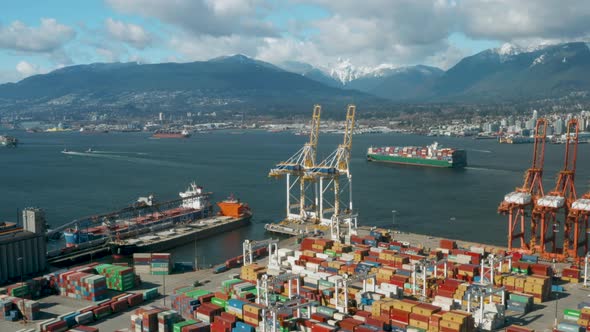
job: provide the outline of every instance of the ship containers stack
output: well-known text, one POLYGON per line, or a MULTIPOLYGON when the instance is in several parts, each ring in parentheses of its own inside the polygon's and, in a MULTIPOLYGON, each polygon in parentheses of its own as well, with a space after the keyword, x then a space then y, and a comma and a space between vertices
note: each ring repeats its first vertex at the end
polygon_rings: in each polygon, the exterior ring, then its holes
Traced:
POLYGON ((158 332, 173 332, 174 324, 175 324, 184 320, 176 311, 172 310, 168 310, 157 313, 158 327, 158 332))
POLYGON ((59 275, 58 284, 61 295, 77 299, 83 299, 93 301, 99 301, 106 298, 107 286, 106 280, 104 276, 80 272, 66 272, 59 275))
POLYGON ((134 253, 133 256, 133 262, 134 270, 136 274, 150 274, 151 272, 151 253, 134 253))
POLYGON ((243 267, 241 270, 240 278, 247 281, 254 282, 260 279, 262 275, 266 273, 266 268, 255 263, 243 267))
POLYGON ((24 317, 28 320, 37 320, 40 314, 40 307, 38 302, 36 301, 5 295, 0 295, 0 319, 15 321, 23 317, 24 317))
POLYGON ((245 303, 243 306, 243 319, 244 323, 254 327, 258 327, 260 324, 262 320, 262 312, 263 306, 252 303, 245 303))
POLYGON ((171 254, 167 253, 151 253, 151 275, 166 275, 170 274, 171 270, 171 254))
POLYGON ((132 289, 135 285, 135 274, 132 268, 128 267, 118 266, 107 264, 96 265, 95 269, 98 273, 106 278, 106 282, 107 288, 120 291, 126 291, 132 289))
POLYGON ((172 308, 179 312, 183 317, 194 317, 196 308, 200 305, 199 300, 189 296, 185 294, 174 294, 170 296, 172 304, 172 308))

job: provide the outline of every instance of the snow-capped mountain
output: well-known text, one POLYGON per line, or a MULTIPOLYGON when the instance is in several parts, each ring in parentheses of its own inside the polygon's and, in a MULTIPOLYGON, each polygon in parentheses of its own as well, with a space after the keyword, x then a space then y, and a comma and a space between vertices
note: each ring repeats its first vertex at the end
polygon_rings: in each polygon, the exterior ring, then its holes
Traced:
POLYGON ((396 68, 390 64, 382 64, 375 67, 365 66, 355 66, 350 59, 343 59, 339 58, 337 62, 329 67, 329 75, 340 82, 344 85, 352 81, 360 78, 369 76, 376 77, 380 77, 388 75, 391 70, 396 68))

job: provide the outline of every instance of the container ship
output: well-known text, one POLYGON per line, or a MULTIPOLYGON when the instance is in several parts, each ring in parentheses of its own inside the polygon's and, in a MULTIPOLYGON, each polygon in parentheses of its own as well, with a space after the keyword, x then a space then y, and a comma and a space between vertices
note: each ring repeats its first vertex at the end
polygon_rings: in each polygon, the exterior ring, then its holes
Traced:
POLYGON ((461 168, 467 165, 466 151, 458 149, 440 147, 436 141, 434 143, 425 147, 416 147, 412 146, 404 147, 369 147, 367 154, 367 160, 370 161, 422 166, 449 168, 461 168))
MULTIPOLYGON (((192 182, 186 191, 178 193, 181 199, 175 204, 168 206, 164 209, 155 209, 156 211, 133 217, 113 220, 106 218, 99 226, 81 228, 77 227, 65 229, 63 232, 67 247, 77 246, 82 243, 110 237, 126 238, 134 236, 138 233, 154 231, 168 228, 176 224, 191 222, 211 216, 213 213, 213 208, 208 199, 209 194, 203 192, 203 188, 192 182)), ((138 207, 149 207, 154 205, 154 198, 151 194, 149 197, 140 198, 137 203, 138 207)))
POLYGON ((160 130, 155 132, 152 136, 154 138, 186 138, 190 137, 190 133, 186 130, 183 130, 179 132, 171 131, 160 131, 160 130))
POLYGON ((232 197, 217 203, 219 210, 217 215, 188 222, 178 223, 160 232, 155 232, 122 240, 118 239, 113 242, 113 247, 112 252, 118 255, 128 255, 138 252, 144 252, 163 251, 189 243, 193 241, 205 238, 241 227, 249 224, 252 216, 251 211, 247 205, 232 197))
POLYGON ((2 135, 0 135, 0 146, 9 147, 16 147, 18 143, 18 139, 14 137, 2 135))

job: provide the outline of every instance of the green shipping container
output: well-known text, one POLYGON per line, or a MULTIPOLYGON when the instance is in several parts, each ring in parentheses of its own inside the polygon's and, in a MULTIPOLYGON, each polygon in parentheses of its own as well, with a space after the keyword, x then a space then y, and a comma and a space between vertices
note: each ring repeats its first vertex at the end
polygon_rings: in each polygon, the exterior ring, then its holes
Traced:
POLYGON ((182 332, 182 328, 186 326, 193 325, 197 323, 196 321, 192 320, 187 320, 187 321, 176 323, 173 326, 173 331, 176 332, 182 332))
POLYGON ((227 303, 227 301, 217 298, 218 297, 214 297, 211 299, 211 303, 212 303, 223 308, 225 308, 227 303))
POLYGON ((510 300, 522 303, 532 303, 533 301, 533 297, 528 295, 511 293, 509 299, 510 297, 510 300))
POLYGON ((565 309, 563 313, 564 313, 564 317, 566 315, 572 317, 579 318, 581 314, 581 311, 572 309, 565 309))
POLYGON ((198 297, 206 295, 211 294, 211 292, 204 290, 196 290, 192 291, 185 293, 186 296, 191 297, 195 299, 199 298, 198 297))

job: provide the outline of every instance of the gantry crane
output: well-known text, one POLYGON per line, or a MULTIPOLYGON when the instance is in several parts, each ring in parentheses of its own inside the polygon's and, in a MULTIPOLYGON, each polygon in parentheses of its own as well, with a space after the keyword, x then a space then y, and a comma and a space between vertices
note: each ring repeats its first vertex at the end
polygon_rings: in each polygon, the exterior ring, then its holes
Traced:
POLYGON ((578 259, 585 256, 589 249, 588 232, 590 213, 590 190, 580 198, 576 200, 572 203, 567 216, 564 227, 564 254, 575 259, 578 259), (582 250, 582 254, 580 257, 580 250, 582 250))
POLYGON ((339 147, 320 163, 307 170, 304 177, 309 180, 315 181, 319 180, 319 202, 318 219, 323 224, 329 224, 333 225, 343 219, 342 216, 348 216, 347 221, 351 224, 352 208, 352 185, 351 180, 352 176, 349 169, 349 165, 352 145, 352 139, 354 127, 356 107, 355 105, 348 105, 345 123, 344 136, 343 143, 338 146, 339 147), (346 180, 348 183, 348 195, 349 201, 345 211, 341 211, 341 180, 346 180), (326 199, 325 194, 331 190, 333 194, 333 203, 326 199), (334 212, 330 218, 326 218, 325 213, 334 212), (326 209, 324 204, 332 205, 326 209))
POLYGON ((536 123, 532 164, 530 168, 525 173, 523 187, 517 187, 515 191, 507 194, 498 209, 498 212, 508 216, 508 249, 512 250, 514 241, 520 239, 520 249, 529 250, 528 244, 525 238, 525 220, 527 209, 531 208, 536 200, 544 195, 542 181, 546 135, 546 131, 548 124, 547 119, 539 118, 536 123), (520 223, 519 229, 517 229, 520 223))
MULTIPOLYGON (((563 169, 559 172, 555 188, 546 195, 538 199, 533 209, 531 224, 531 240, 530 249, 547 257, 562 259, 564 255, 556 253, 556 234, 559 230, 559 222, 557 218, 557 213, 562 209, 565 213, 565 217, 567 218, 569 210, 576 198, 576 193, 574 181, 576 166, 579 124, 577 119, 574 118, 569 120, 567 124, 565 157, 563 169), (551 249, 549 252, 546 247, 547 243, 551 243, 551 249)), ((568 229, 564 233, 565 239, 569 237, 570 230, 568 229)))
POLYGON ((309 219, 310 215, 315 214, 315 206, 314 212, 310 213, 306 210, 306 192, 308 189, 306 185, 306 179, 303 177, 305 170, 310 168, 316 163, 317 147, 319 134, 321 107, 320 105, 314 105, 313 113, 310 128, 310 140, 303 147, 287 160, 279 163, 269 171, 269 176, 278 178, 284 176, 286 177, 286 219, 297 220, 305 220, 309 219), (296 188, 297 181, 299 184, 299 188, 300 192, 298 197, 291 192, 296 188), (298 200, 297 204, 291 205, 291 198, 298 200), (299 208, 298 213, 292 213, 292 208, 299 208), (291 182, 291 176, 295 178, 291 182))

